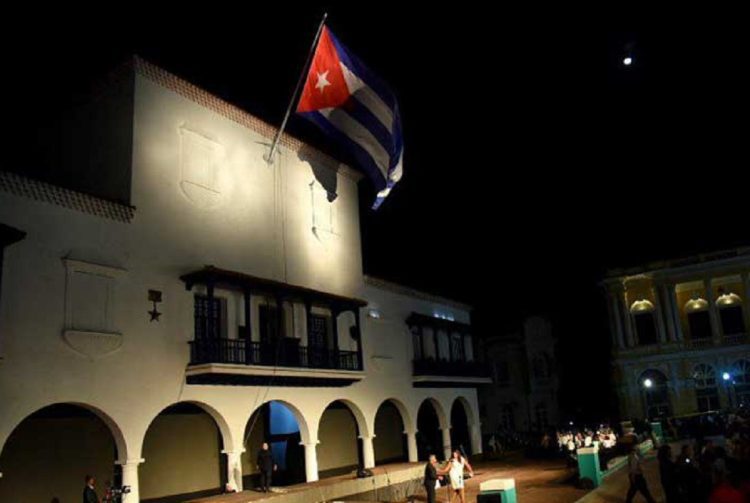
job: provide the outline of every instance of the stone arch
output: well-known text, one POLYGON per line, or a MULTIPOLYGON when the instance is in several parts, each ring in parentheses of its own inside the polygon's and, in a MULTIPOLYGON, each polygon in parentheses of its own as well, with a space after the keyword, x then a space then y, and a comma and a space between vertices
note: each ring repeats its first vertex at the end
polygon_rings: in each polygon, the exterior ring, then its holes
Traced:
POLYGON ((428 397, 423 400, 419 405, 416 416, 417 432, 416 436, 418 456, 419 460, 426 460, 429 454, 435 454, 439 458, 448 457, 446 450, 449 446, 450 441, 449 434, 449 421, 443 406, 436 398, 428 397))
MULTIPOLYGON (((96 415, 108 428, 113 437, 117 451, 118 457, 117 461, 124 463, 128 458, 129 453, 127 443, 120 427, 112 417, 99 408, 83 402, 66 401, 62 402, 51 403, 33 410, 24 416, 13 428, 10 433, 11 434, 29 417, 49 407, 60 405, 66 405, 80 407, 96 415)), ((5 442, 0 447, 0 454, 2 454, 5 442)))
POLYGON ((237 439, 225 415, 212 405, 200 400, 186 399, 170 403, 152 416, 143 430, 140 447, 144 463, 138 469, 140 497, 146 500, 168 498, 181 501, 195 498, 198 494, 207 496, 220 494, 230 481, 235 482, 233 469, 228 469, 229 457, 223 455, 235 452, 237 439), (177 476, 178 473, 190 473, 191 477, 177 476))
POLYGON ((311 434, 310 424, 300 409, 288 401, 281 399, 271 399, 265 401, 253 410, 247 419, 246 424, 251 420, 253 415, 260 410, 263 406, 272 402, 277 402, 283 405, 293 413, 300 429, 300 436, 302 444, 308 444, 317 440, 317 432, 314 439, 311 434))
POLYGON ((414 433, 416 430, 416 425, 415 420, 412 419, 412 415, 405 404, 399 399, 390 397, 382 401, 375 410, 372 422, 373 426, 375 423, 375 418, 381 406, 388 402, 392 403, 396 408, 401 416, 404 427, 404 433, 414 433))
POLYGON ((463 396, 457 396, 452 403, 452 407, 456 406, 457 403, 461 405, 466 415, 469 426, 473 426, 477 424, 476 413, 467 398, 463 396))
POLYGON ((235 445, 234 440, 234 436, 227 420, 216 408, 204 402, 196 400, 180 400, 164 407, 155 415, 151 418, 143 433, 141 440, 141 452, 142 452, 146 434, 149 428, 157 417, 169 408, 182 404, 188 404, 196 406, 200 408, 210 416, 212 417, 221 434, 224 450, 233 450, 235 445))
POLYGON ((415 427, 409 425, 410 417, 404 404, 397 399, 389 398, 382 401, 377 407, 372 421, 373 427, 373 433, 374 463, 378 464, 407 461, 409 457, 409 449, 407 435, 414 435, 415 427))
POLYGON ((360 437, 368 437, 372 436, 372 429, 369 424, 365 415, 362 411, 361 408, 352 401, 348 399, 338 398, 327 403, 321 412, 317 422, 319 425, 324 413, 330 406, 336 402, 343 403, 350 410, 356 421, 360 437))
POLYGON ((417 409, 419 411, 425 403, 429 403, 433 407, 436 414, 438 418, 440 428, 445 429, 450 427, 449 417, 448 416, 445 408, 441 402, 435 398, 431 397, 428 397, 421 401, 417 409))
POLYGON ((259 473, 255 465, 256 456, 263 442, 268 442, 270 448, 273 452, 279 468, 273 478, 274 485, 284 486, 304 482, 306 478, 306 458, 309 454, 305 452, 305 446, 317 444, 317 438, 312 440, 308 420, 299 408, 288 401, 281 399, 268 399, 253 409, 243 424, 241 435, 242 449, 239 468, 245 489, 260 484, 259 473))
POLYGON ((0 500, 47 501, 51 499, 69 500, 79 496, 84 474, 89 474, 99 479, 101 484, 118 476, 118 465, 126 461, 130 452, 122 430, 115 420, 101 409, 88 403, 69 401, 60 401, 30 410, 17 420, 0 446, 0 472, 4 472, 5 477, 0 485, 0 500), (29 484, 29 479, 39 475, 45 472, 45 484, 29 484))

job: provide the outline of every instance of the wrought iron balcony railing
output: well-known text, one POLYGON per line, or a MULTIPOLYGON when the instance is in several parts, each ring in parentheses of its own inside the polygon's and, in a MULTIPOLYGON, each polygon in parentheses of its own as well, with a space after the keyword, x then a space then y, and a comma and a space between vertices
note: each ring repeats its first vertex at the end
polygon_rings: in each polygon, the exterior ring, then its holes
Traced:
POLYGON ((274 343, 248 342, 243 339, 207 338, 190 341, 190 365, 195 365, 211 363, 293 367, 317 369, 352 370, 363 370, 356 351, 333 350, 299 345, 299 340, 292 338, 283 338, 274 343))

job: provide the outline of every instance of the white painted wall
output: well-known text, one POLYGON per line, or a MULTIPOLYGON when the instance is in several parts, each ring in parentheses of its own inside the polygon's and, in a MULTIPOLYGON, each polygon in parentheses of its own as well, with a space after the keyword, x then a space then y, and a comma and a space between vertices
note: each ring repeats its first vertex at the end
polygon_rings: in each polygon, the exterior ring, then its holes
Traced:
MULTIPOLYGON (((33 411, 50 404, 64 402, 82 403, 96 410, 114 432, 121 462, 137 463, 144 458, 144 434, 160 411, 172 404, 189 400, 205 408, 217 421, 226 451, 240 453, 245 425, 253 412, 265 401, 282 400, 298 413, 304 443, 318 440, 318 422, 327 404, 342 398, 356 411, 363 435, 371 437, 378 405, 392 397, 401 405, 407 431, 414 431, 419 403, 431 396, 449 413, 452 402, 461 395, 477 411, 475 389, 418 389, 411 387, 411 337, 403 320, 413 311, 431 315, 436 308, 453 313, 457 321, 469 322, 468 312, 364 284, 362 272, 356 180, 339 171, 335 178, 338 196, 333 204, 333 233, 313 230, 310 184, 316 179, 313 170, 324 172, 330 167, 313 165, 285 147, 273 167, 262 161, 268 139, 139 75, 135 79, 132 185, 131 203, 137 208, 134 220, 127 224, 0 192, 0 222, 27 231, 27 238, 5 250, 0 318, 0 404, 0 449, 14 428, 33 411), (384 315, 377 321, 362 314, 365 379, 349 387, 315 389, 185 385, 185 371, 193 329, 193 292, 186 291, 178 276, 207 264, 349 296, 365 298, 384 315), (94 359, 74 350, 62 335, 66 328, 66 257, 119 270, 112 282, 111 327, 116 333, 81 342, 90 351, 113 348, 109 355, 94 359), (186 181, 185 152, 180 146, 186 136, 197 136, 217 148, 215 172, 210 192, 186 181), (162 290, 161 321, 149 323, 147 290, 162 290)), ((218 292, 227 297, 228 319, 242 321, 241 299, 230 292, 218 292)), ((236 327, 231 326, 227 335, 236 337, 236 327)), ((343 344, 352 343, 341 329, 343 344)), ((258 333, 256 314, 253 329, 258 333)))

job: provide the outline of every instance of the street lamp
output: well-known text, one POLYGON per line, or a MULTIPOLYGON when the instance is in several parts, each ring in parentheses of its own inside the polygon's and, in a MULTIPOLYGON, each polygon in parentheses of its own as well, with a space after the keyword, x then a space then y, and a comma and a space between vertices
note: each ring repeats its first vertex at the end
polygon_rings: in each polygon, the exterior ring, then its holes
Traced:
POLYGON ((648 389, 649 389, 653 386, 653 382, 650 378, 646 378, 643 382, 643 386, 648 389))

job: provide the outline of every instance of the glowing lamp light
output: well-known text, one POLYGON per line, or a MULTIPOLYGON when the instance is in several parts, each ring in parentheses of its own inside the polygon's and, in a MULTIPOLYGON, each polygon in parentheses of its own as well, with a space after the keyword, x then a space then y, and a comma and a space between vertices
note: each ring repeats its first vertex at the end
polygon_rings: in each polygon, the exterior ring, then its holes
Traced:
POLYGON ((633 61, 632 57, 628 56, 622 59, 623 65, 628 66, 632 65, 633 61))
POLYGON ((731 375, 727 372, 724 372, 722 375, 723 380, 725 381, 729 381, 731 379, 731 375))
POLYGON ((381 312, 375 309, 370 309, 368 312, 368 316, 373 319, 380 319, 381 317, 381 312))
POLYGON ((650 378, 646 378, 643 382, 644 387, 646 388, 650 388, 653 386, 653 382, 650 378))
POLYGON ((575 422, 571 421, 568 423, 572 426, 574 423, 575 422))

